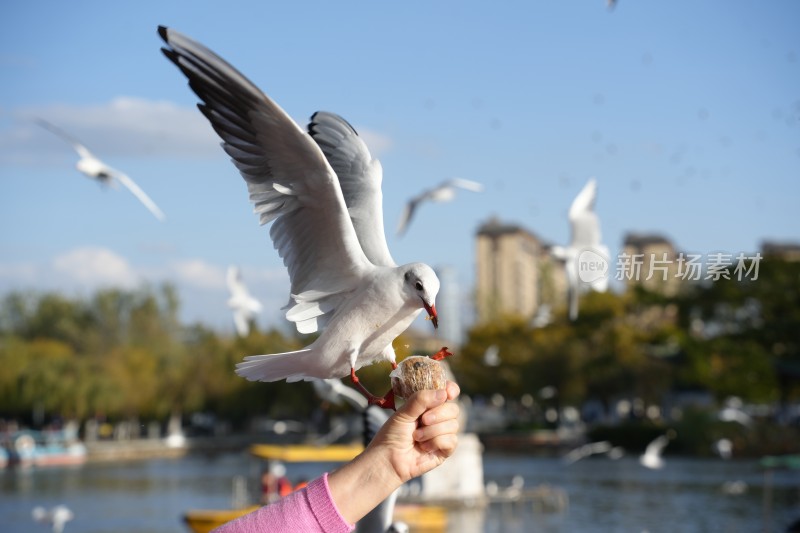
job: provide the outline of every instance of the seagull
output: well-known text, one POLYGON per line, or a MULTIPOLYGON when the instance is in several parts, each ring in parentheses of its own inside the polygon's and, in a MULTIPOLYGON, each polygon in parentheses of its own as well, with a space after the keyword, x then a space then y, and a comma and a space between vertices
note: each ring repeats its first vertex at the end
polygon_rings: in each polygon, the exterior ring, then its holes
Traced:
POLYGON ((69 508, 62 504, 56 506, 49 510, 46 509, 40 506, 35 507, 32 511, 32 516, 35 521, 41 523, 52 524, 52 531, 55 533, 59 533, 63 532, 66 523, 74 518, 74 514, 69 508))
POLYGON ((458 188, 475 192, 483 192, 483 185, 474 181, 458 178, 454 178, 442 182, 437 186, 431 189, 426 190, 410 199, 405 206, 398 225, 397 232, 397 236, 402 236, 405 232, 419 204, 424 201, 441 202, 447 202, 453 199, 458 188))
POLYGON ((639 457, 640 464, 645 467, 651 469, 660 469, 664 466, 664 462, 662 456, 663 449, 666 447, 671 437, 669 433, 660 436, 651 441, 646 448, 645 453, 639 457))
MULTIPOLYGON (((552 255, 565 263, 569 297, 569 318, 574 321, 578 315, 578 299, 582 280, 579 276, 578 264, 581 253, 587 251, 592 252, 594 257, 598 255, 605 261, 607 268, 608 248, 601 243, 601 235, 598 217, 594 211, 594 206, 597 194, 597 185, 594 178, 590 178, 588 182, 575 198, 572 203, 568 214, 571 230, 571 243, 566 247, 554 246, 551 250, 552 255)), ((606 292, 608 285, 608 280, 604 273, 591 282, 591 287, 600 292, 606 292)))
POLYGON ((237 365, 237 374, 249 380, 265 382, 339 378, 347 376, 371 402, 387 408, 395 407, 391 391, 381 398, 371 394, 359 381, 355 371, 363 366, 384 360, 397 367, 392 341, 425 309, 435 329, 439 324, 434 302, 441 283, 431 267, 421 262, 397 266, 388 250, 382 223, 381 167, 354 128, 337 114, 316 112, 305 132, 278 105, 236 69, 205 46, 172 29, 160 25, 159 34, 167 46, 161 50, 188 78, 190 87, 202 101, 198 106, 221 138, 223 146, 244 179, 262 225, 271 223, 269 236, 287 268, 291 284, 286 316, 300 333, 321 332, 318 338, 300 351, 250 356, 237 365))
POLYGON ((311 381, 316 394, 322 399, 330 403, 339 405, 343 402, 349 403, 354 408, 359 411, 363 411, 368 405, 367 400, 355 390, 345 385, 338 379, 313 379, 311 381))
POLYGON ((230 265, 227 271, 227 284, 231 295, 227 303, 233 312, 234 323, 239 336, 244 337, 248 335, 250 326, 250 322, 256 314, 260 313, 262 309, 262 305, 258 300, 251 296, 247 288, 243 282, 240 271, 236 266, 230 265))
POLYGON ((491 367, 498 367, 501 363, 501 359, 499 355, 499 347, 495 344, 491 344, 493 345, 488 346, 483 355, 483 365, 491 367))
POLYGON ((161 210, 145 192, 127 175, 107 165, 95 156, 81 143, 58 127, 42 119, 36 119, 36 123, 59 137, 70 144, 78 154, 80 158, 76 164, 76 169, 88 177, 96 180, 100 183, 106 185, 114 185, 116 181, 124 186, 158 219, 162 221, 166 218, 161 210))
POLYGON ((613 448, 612 444, 608 441, 597 441, 599 442, 587 443, 572 450, 564 456, 562 460, 566 465, 570 465, 580 460, 593 455, 610 453, 613 448))
POLYGON ((531 325, 535 328, 542 328, 548 326, 552 321, 552 315, 551 306, 548 304, 541 304, 538 308, 536 313, 534 317, 531 321, 531 325))
POLYGON ((713 451, 723 459, 726 460, 731 459, 733 446, 730 439, 724 438, 720 438, 713 443, 712 447, 713 451))

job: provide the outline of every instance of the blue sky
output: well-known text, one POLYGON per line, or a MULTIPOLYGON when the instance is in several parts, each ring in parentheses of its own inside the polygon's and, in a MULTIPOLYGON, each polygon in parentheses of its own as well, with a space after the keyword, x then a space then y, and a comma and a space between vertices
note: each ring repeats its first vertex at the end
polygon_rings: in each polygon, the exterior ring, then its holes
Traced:
POLYGON ((248 76, 301 124, 320 109, 340 113, 364 135, 384 167, 384 207, 390 247, 397 261, 453 266, 467 298, 474 278, 474 233, 491 215, 526 227, 547 241, 564 244, 570 236, 565 215, 573 198, 591 175, 599 182, 598 211, 605 241, 615 255, 627 231, 656 232, 669 236, 680 249, 696 253, 757 251, 762 240, 800 241, 800 219, 795 206, 800 187, 800 3, 791 0, 764 2, 726 0, 699 2, 625 1, 610 11, 603 0, 575 2, 285 2, 276 7, 269 2, 18 2, 3 8, 0 31, 0 294, 20 288, 57 289, 69 294, 86 294, 100 286, 174 282, 181 291, 184 318, 230 331, 223 274, 228 264, 240 264, 247 284, 266 307, 261 324, 281 323, 278 308, 286 301, 289 281, 267 234, 252 213, 243 182, 218 145, 182 75, 160 53, 156 25, 168 25, 206 44, 248 76), (104 190, 75 171, 71 147, 30 122, 37 115, 72 133, 107 163, 128 173, 164 210, 168 219, 160 224, 125 190, 104 190), (402 239, 393 234, 406 198, 451 176, 472 179, 487 186, 484 193, 462 192, 453 203, 424 205, 402 239))

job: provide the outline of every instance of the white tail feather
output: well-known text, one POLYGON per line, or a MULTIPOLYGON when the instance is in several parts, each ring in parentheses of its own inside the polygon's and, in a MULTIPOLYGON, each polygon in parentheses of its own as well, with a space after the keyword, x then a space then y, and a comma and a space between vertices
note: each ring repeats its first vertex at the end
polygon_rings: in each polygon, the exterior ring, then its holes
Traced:
POLYGON ((285 379, 290 382, 312 378, 304 371, 310 368, 314 368, 314 364, 308 365, 307 359, 317 357, 311 349, 307 348, 297 351, 273 354, 248 356, 240 363, 236 364, 236 373, 250 381, 256 381, 271 382, 285 379))

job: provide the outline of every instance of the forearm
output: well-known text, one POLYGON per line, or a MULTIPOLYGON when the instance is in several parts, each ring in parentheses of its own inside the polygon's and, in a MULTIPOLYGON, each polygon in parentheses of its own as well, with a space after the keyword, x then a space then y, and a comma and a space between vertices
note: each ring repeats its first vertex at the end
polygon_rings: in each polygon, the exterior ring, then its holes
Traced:
POLYGON ((355 523, 385 499, 402 484, 402 480, 397 475, 389 460, 385 449, 373 446, 368 448, 352 461, 342 466, 327 477, 331 496, 343 518, 350 523, 355 523))

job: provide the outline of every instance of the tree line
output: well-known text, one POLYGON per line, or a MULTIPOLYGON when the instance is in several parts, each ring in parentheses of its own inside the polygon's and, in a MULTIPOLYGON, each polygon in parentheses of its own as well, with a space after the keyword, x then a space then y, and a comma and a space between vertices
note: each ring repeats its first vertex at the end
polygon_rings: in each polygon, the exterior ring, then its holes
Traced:
MULTIPOLYGON (((488 395, 499 392, 510 398, 534 393, 546 387, 555 387, 560 403, 578 405, 591 398, 607 404, 620 396, 635 397, 656 404, 667 391, 696 388, 709 391, 720 400, 733 395, 752 402, 784 403, 800 401, 800 264, 772 259, 763 260, 759 280, 723 280, 686 286, 678 295, 669 297, 635 288, 622 293, 588 293, 582 297, 580 317, 572 323, 560 309, 549 326, 535 327, 518 316, 472 327, 465 343, 449 361, 465 395, 488 395), (494 344, 502 361, 498 366, 487 367, 483 355, 494 344)), ((240 426, 255 415, 278 417, 307 417, 320 404, 308 383, 251 383, 234 374, 234 365, 247 355, 295 350, 309 343, 311 339, 254 327, 246 338, 221 333, 201 324, 183 324, 178 320, 179 300, 172 285, 159 285, 128 290, 106 289, 87 297, 68 297, 55 292, 11 292, 0 300, 0 416, 30 422, 38 411, 46 418, 166 420, 173 413, 211 412, 240 426)), ((388 386, 388 365, 376 365, 359 371, 366 384, 380 393, 388 386)), ((399 358, 418 351, 403 337, 394 342, 399 358)))

